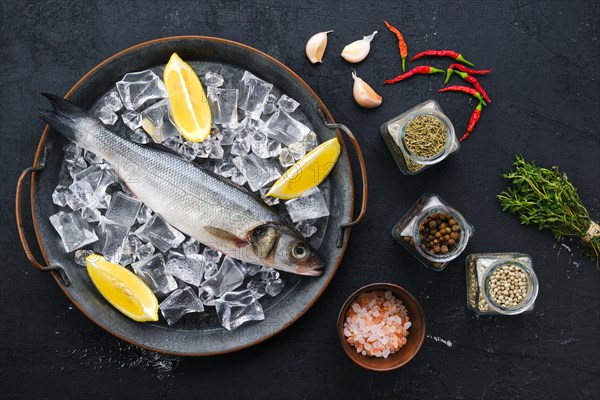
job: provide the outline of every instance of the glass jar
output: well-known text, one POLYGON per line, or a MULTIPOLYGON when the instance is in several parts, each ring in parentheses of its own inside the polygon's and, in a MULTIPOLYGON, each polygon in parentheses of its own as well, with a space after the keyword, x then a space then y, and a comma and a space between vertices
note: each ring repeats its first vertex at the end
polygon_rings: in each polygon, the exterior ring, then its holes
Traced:
POLYGON ((392 236, 416 258, 424 265, 429 268, 437 271, 441 271, 446 267, 447 263, 456 258, 461 254, 467 245, 468 241, 474 232, 473 226, 457 211, 448 205, 440 196, 434 194, 424 193, 400 220, 392 230, 392 236), (439 213, 445 213, 455 220, 460 229, 460 236, 454 248, 446 253, 442 254, 435 254, 428 251, 423 245, 420 230, 420 226, 427 217, 439 213))
POLYGON ((401 172, 407 175, 414 175, 438 163, 459 150, 459 143, 456 138, 454 129, 452 123, 444 113, 438 103, 432 99, 416 106, 383 124, 380 129, 380 131, 401 172), (446 127, 447 131, 446 138, 446 142, 443 149, 433 157, 425 158, 412 153, 408 148, 405 141, 406 129, 410 122, 417 117, 423 115, 429 115, 439 119, 446 127))
POLYGON ((483 253, 481 254, 471 254, 467 257, 466 262, 467 305, 470 310, 481 315, 514 315, 532 312, 539 289, 539 284, 532 266, 532 260, 529 255, 521 253, 483 253), (512 267, 511 272, 524 272, 525 291, 518 303, 510 306, 505 306, 496 301, 491 291, 491 284, 495 271, 503 267, 512 267))

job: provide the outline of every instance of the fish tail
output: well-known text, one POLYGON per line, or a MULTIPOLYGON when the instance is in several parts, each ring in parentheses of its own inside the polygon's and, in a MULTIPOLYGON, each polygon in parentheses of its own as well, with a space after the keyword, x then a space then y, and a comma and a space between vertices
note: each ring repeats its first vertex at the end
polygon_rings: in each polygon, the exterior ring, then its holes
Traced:
POLYGON ((81 142, 81 132, 77 129, 78 125, 78 122, 85 118, 91 118, 90 114, 77 105, 58 96, 46 93, 42 93, 50 102, 53 109, 51 110, 38 110, 40 118, 51 127, 57 130, 69 139, 77 143, 81 142))

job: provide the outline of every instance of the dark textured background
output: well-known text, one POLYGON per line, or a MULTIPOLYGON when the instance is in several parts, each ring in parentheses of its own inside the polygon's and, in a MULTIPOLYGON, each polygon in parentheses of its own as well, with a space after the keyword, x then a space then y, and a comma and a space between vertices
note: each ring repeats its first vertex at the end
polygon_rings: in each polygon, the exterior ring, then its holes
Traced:
MULTIPOLYGON (((582 256, 577 242, 555 243, 549 233, 521 226, 514 216, 502 213, 494 196, 507 185, 499 176, 517 151, 545 166, 558 165, 568 173, 593 217, 600 219, 600 147, 599 66, 600 3, 591 1, 480 1, 458 2, 404 1, 305 1, 286 4, 270 2, 170 1, 33 2, 10 0, 0 6, 1 118, 0 133, 1 189, 0 388, 3 398, 229 398, 500 399, 600 399, 600 273, 592 262, 582 256), (31 164, 42 126, 34 111, 43 104, 39 91, 63 94, 89 69, 117 51, 146 40, 178 34, 212 35, 239 41, 270 54, 289 66, 317 91, 336 119, 356 131, 368 164, 370 200, 367 218, 353 231, 346 256, 333 282, 316 305, 287 331, 255 347, 235 354, 201 359, 186 359, 163 356, 137 349, 102 331, 74 308, 49 276, 32 269, 18 243, 14 221, 14 189, 18 172, 31 164), (390 238, 391 227, 423 191, 437 192, 465 215, 477 228, 466 252, 523 251, 532 255, 541 288, 534 314, 505 318, 476 317, 465 308, 464 255, 440 274, 423 268, 390 238), (412 178, 399 173, 377 129, 384 121, 426 99, 436 98, 461 132, 475 104, 461 94, 437 95, 443 77, 419 77, 398 85, 381 87, 380 81, 396 75, 400 67, 395 38, 383 26, 383 18, 402 29, 412 54, 428 48, 456 48, 479 67, 494 68, 493 75, 481 79, 495 103, 485 110, 476 131, 457 154, 439 166, 412 178), (419 355, 403 369, 387 373, 366 372, 350 362, 339 347, 334 324, 341 304, 353 290, 373 281, 389 281, 408 288, 421 300, 427 316, 429 334, 419 355), (381 108, 363 111, 352 101, 350 66, 338 57, 343 45, 379 29, 368 58, 354 68, 385 98, 381 108), (304 56, 304 43, 313 33, 333 29, 323 65, 311 66, 304 56)), ((428 59, 435 66, 445 67, 449 61, 428 59)))

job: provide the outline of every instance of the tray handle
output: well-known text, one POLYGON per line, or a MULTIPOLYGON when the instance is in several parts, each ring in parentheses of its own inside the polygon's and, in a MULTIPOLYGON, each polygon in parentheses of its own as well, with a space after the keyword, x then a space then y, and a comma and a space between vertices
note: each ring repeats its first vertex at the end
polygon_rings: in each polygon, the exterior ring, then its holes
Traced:
MULTIPOLYGON (((324 120, 324 125, 330 129, 343 131, 350 140, 357 154, 361 172, 362 186, 362 202, 359 214, 354 219, 349 222, 341 224, 338 232, 337 245, 338 248, 342 247, 347 229, 357 225, 363 219, 366 212, 368 196, 368 182, 364 158, 359 144, 355 136, 347 126, 337 123, 330 123, 324 120)), ((322 113, 320 114, 324 117, 322 113)))
POLYGON ((27 240, 22 221, 22 194, 28 175, 32 174, 32 180, 33 178, 33 173, 38 172, 44 169, 48 150, 48 147, 46 147, 40 161, 37 166, 29 167, 22 171, 18 179, 16 187, 15 204, 17 229, 22 246, 29 262, 37 269, 44 272, 58 272, 63 284, 66 286, 70 286, 70 281, 65 272, 60 266, 44 266, 35 259, 27 240))

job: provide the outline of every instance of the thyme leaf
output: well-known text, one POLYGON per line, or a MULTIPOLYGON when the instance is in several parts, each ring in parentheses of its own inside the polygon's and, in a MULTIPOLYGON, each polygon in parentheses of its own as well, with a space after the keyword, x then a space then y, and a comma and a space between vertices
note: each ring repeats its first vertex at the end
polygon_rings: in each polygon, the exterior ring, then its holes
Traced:
POLYGON ((537 225, 540 230, 549 229, 557 240, 567 237, 576 237, 587 247, 590 255, 598 261, 600 256, 600 232, 596 231, 590 234, 590 228, 594 223, 591 219, 589 213, 581 201, 576 189, 569 180, 566 174, 559 171, 558 167, 546 168, 538 167, 532 162, 525 161, 521 155, 516 155, 512 170, 501 175, 513 182, 511 186, 497 196, 503 211, 518 215, 521 223, 527 225, 537 225))

